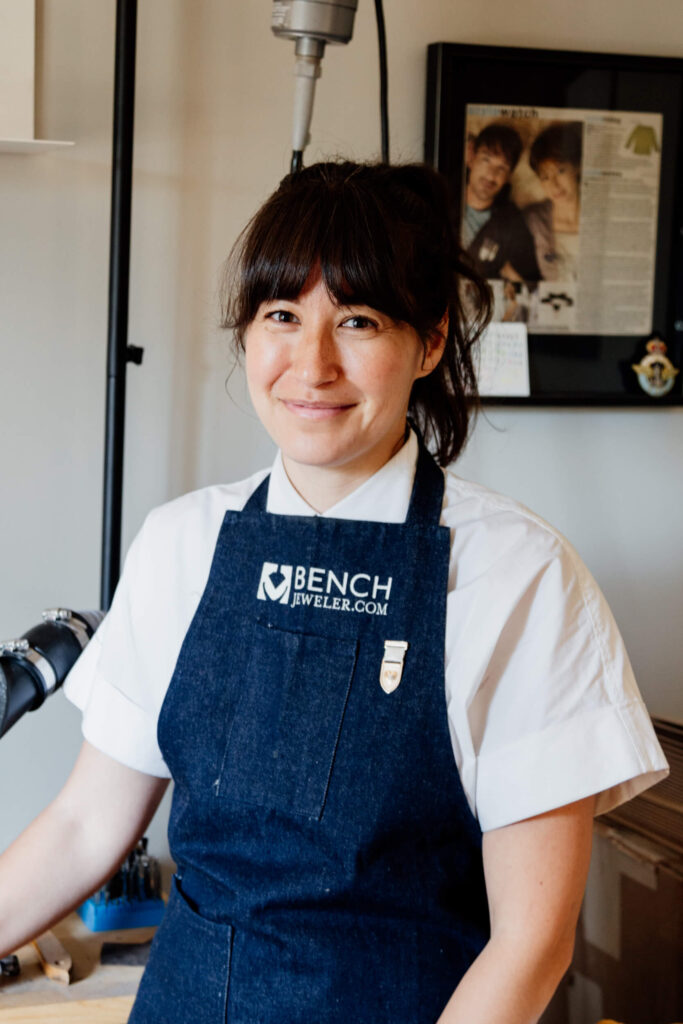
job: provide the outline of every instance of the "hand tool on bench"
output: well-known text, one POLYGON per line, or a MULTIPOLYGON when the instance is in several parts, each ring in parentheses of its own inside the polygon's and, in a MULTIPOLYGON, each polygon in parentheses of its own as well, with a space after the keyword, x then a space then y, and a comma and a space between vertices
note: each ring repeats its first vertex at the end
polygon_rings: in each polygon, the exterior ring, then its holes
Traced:
POLYGON ((33 941, 33 945, 37 950, 42 968, 47 977, 63 984, 69 984, 72 959, 62 944, 52 931, 47 931, 33 941))

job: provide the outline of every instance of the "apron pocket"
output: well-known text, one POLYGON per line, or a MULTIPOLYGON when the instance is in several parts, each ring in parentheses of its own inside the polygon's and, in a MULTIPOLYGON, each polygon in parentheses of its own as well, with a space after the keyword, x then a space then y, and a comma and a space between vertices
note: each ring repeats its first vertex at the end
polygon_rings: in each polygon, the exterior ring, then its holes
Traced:
POLYGON ((238 681, 234 715, 229 725, 224 753, 216 784, 216 792, 221 798, 253 806, 276 809, 317 819, 322 815, 357 657, 357 640, 290 632, 258 623, 254 627, 252 650, 244 677, 238 681))
POLYGON ((302 915, 285 913, 272 921, 268 933, 238 931, 235 940, 229 1014, 236 1021, 263 1024, 434 1024, 439 1013, 424 1012, 418 1001, 418 956, 415 927, 408 923, 353 915, 303 911, 302 915))
POLYGON ((211 922, 200 916, 188 906, 174 875, 169 903, 152 945, 149 959, 128 1024, 225 1024, 233 937, 233 927, 227 924, 211 922))

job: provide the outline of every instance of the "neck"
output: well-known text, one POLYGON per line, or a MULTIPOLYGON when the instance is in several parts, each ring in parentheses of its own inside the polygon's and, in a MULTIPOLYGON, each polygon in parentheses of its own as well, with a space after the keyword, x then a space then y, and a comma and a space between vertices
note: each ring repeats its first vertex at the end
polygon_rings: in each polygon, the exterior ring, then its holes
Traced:
POLYGON ((402 447, 406 439, 406 432, 402 431, 399 437, 386 445, 383 450, 374 450, 348 463, 338 466, 318 466, 301 463, 291 459, 283 453, 282 460, 287 477, 294 488, 310 507, 322 514, 352 493, 392 458, 402 447))

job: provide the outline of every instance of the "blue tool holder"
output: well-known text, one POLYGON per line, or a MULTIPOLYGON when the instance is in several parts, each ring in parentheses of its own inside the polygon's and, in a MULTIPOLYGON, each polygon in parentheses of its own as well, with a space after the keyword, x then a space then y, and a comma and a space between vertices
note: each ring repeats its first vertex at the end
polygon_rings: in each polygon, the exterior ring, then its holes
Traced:
POLYGON ((140 900, 117 899, 106 902, 102 898, 91 897, 79 907, 77 912, 88 928, 94 932, 134 928, 159 925, 165 910, 165 902, 160 898, 140 900))

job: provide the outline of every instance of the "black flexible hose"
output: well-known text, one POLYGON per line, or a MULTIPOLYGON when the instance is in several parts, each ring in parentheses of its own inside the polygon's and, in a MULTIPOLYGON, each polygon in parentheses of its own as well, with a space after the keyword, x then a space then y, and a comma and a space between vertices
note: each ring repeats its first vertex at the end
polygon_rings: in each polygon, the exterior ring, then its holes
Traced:
POLYGON ((385 24, 382 0, 375 0, 375 7, 377 26, 379 53, 380 91, 381 150, 382 162, 389 163, 389 128, 388 105, 388 78, 385 24))
POLYGON ((0 738, 27 712, 37 709, 49 695, 59 688, 101 622, 104 613, 100 611, 73 612, 69 610, 55 609, 44 614, 44 621, 33 627, 17 640, 0 643, 0 738), (28 650, 23 650, 21 645, 25 640, 28 650))

